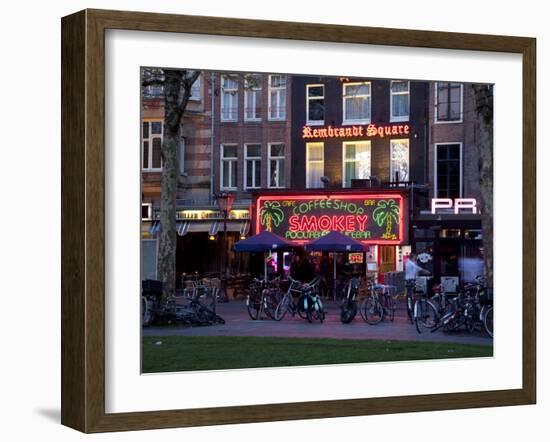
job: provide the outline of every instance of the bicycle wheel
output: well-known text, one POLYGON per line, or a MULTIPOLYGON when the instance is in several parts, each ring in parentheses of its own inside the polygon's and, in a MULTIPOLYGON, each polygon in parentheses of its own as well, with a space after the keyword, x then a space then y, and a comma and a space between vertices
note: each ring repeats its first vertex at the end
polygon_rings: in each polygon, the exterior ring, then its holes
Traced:
POLYGON ((414 304, 412 296, 407 295, 406 298, 407 317, 409 322, 412 324, 414 323, 414 316, 413 312, 414 308, 414 304))
POLYGON ((319 310, 316 310, 317 314, 317 318, 319 319, 320 323, 323 323, 326 317, 324 309, 321 307, 320 306, 319 310))
POLYGON ((246 300, 247 310, 249 315, 252 320, 257 320, 259 316, 261 308, 261 295, 260 297, 257 293, 253 293, 255 294, 248 295, 246 300))
POLYGON ((142 307, 142 326, 148 326, 152 323, 153 315, 150 303, 148 299, 144 296, 142 296, 141 309, 142 307))
POLYGON ((198 297, 196 299, 203 307, 214 312, 216 311, 216 298, 215 289, 208 287, 204 287, 199 289, 197 293, 198 297))
POLYGON ((270 319, 275 319, 275 312, 277 307, 282 299, 278 290, 270 289, 265 292, 264 297, 264 303, 263 307, 266 314, 270 319))
POLYGON ((493 337, 493 306, 490 306, 486 311, 483 318, 483 323, 485 330, 490 337, 493 337))
POLYGON ((379 323, 383 320, 384 314, 383 306, 379 302, 377 297, 369 296, 363 301, 361 311, 361 315, 365 321, 370 325, 375 325, 379 323))
POLYGON ((418 333, 421 334, 424 329, 430 329, 434 328, 437 322, 437 315, 436 308, 430 302, 425 299, 420 299, 415 302, 414 308, 414 316, 415 326, 418 333))
POLYGON ((344 304, 342 305, 340 315, 341 322, 345 324, 352 322, 355 317, 357 313, 357 305, 356 301, 346 300, 344 304))
POLYGON ((389 295, 387 299, 387 313, 390 321, 393 322, 395 317, 396 306, 396 302, 394 298, 390 295, 389 295))
POLYGON ((274 313, 274 318, 277 322, 283 319, 290 307, 292 300, 290 295, 285 294, 280 302, 277 306, 274 313))
POLYGON ((309 310, 309 305, 307 297, 308 295, 302 294, 299 298, 296 305, 296 309, 300 318, 303 319, 309 319, 307 315, 307 311, 309 310))

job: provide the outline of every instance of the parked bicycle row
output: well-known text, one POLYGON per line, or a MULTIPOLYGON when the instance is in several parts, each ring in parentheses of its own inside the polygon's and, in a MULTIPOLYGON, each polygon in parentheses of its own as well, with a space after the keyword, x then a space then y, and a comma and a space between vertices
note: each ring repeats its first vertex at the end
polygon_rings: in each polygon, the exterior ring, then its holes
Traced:
MULTIPOLYGON (((293 317, 297 315, 302 318, 312 322, 317 320, 322 323, 325 319, 326 313, 319 289, 321 280, 318 276, 310 282, 304 283, 292 278, 284 279, 279 277, 267 282, 256 278, 248 288, 246 304, 249 315, 254 320, 264 317, 280 321, 288 314, 293 317)), ((340 320, 344 323, 349 323, 354 320, 358 311, 365 322, 374 326, 386 319, 393 321, 395 316, 397 297, 395 287, 381 284, 376 284, 372 278, 367 280, 367 294, 360 304, 358 297, 360 286, 360 278, 352 277, 345 284, 343 291, 343 298, 340 305, 340 320)))
MULTIPOLYGON (((418 333, 441 330, 448 331, 465 331, 471 333, 484 330, 489 336, 493 337, 493 303, 489 298, 481 277, 477 277, 475 283, 467 284, 457 293, 447 293, 442 285, 435 285, 430 295, 418 280, 407 281, 406 308, 409 322, 415 326, 418 333)), ((292 278, 284 279, 279 277, 267 282, 255 278, 248 288, 246 302, 248 313, 251 319, 255 320, 265 317, 279 322, 287 315, 298 316, 311 322, 315 321, 324 322, 326 313, 319 291, 320 278, 314 278, 310 283, 303 283, 292 278)), ((399 297, 395 286, 375 283, 374 278, 361 279, 357 277, 350 277, 343 287, 343 297, 340 304, 340 321, 345 324, 352 322, 359 313, 365 323, 375 325, 385 321, 394 321, 399 297)))
POLYGON ((429 296, 425 291, 419 289, 414 281, 409 281, 407 289, 407 299, 408 315, 410 322, 414 324, 418 333, 422 333, 426 331, 435 332, 441 329, 445 331, 466 331, 470 333, 483 330, 491 337, 493 337, 493 303, 489 296, 482 277, 478 276, 475 283, 465 284, 464 289, 452 294, 446 292, 443 285, 437 285, 432 288, 433 295, 429 296))
MULTIPOLYGON (((464 331, 471 333, 482 331, 493 337, 493 304, 481 277, 477 277, 474 283, 467 284, 456 293, 448 293, 442 284, 433 286, 430 292, 418 279, 406 281, 406 303, 407 318, 419 333, 442 331, 464 331)), ((216 306, 220 299, 220 287, 199 278, 186 282, 184 288, 176 290, 175 296, 162 299, 162 284, 158 281, 142 281, 142 325, 147 326, 153 324, 178 324, 194 326, 222 324, 226 321, 216 313, 216 306)), ((269 318, 279 322, 287 316, 298 316, 310 322, 325 322, 326 312, 320 292, 321 278, 315 277, 312 281, 305 283, 289 277, 285 279, 278 277, 268 282, 255 278, 246 288, 246 307, 251 319, 269 318)), ((363 321, 372 326, 385 321, 393 322, 400 296, 395 286, 376 283, 374 278, 361 278, 353 276, 344 283, 340 305, 340 322, 350 324, 359 314, 363 321)))
POLYGON ((219 296, 219 287, 207 284, 200 280, 194 281, 183 289, 178 289, 174 296, 170 296, 163 299, 162 294, 162 282, 152 280, 143 280, 142 285, 142 296, 141 309, 143 326, 158 324, 166 325, 179 324, 190 326, 199 326, 219 324, 224 324, 225 320, 215 312, 219 296))

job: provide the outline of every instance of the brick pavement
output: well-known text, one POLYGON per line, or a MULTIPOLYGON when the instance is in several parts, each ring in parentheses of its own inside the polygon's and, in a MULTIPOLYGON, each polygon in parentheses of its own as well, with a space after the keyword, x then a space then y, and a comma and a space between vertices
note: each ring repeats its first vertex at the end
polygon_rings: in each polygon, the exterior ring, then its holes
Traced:
POLYGON ((225 319, 226 323, 222 325, 195 327, 174 326, 170 327, 148 327, 143 329, 143 336, 166 336, 170 335, 193 336, 259 336, 282 337, 330 338, 343 339, 370 339, 393 340, 447 342, 470 344, 492 345, 493 340, 480 331, 470 335, 465 332, 446 333, 442 331, 431 333, 418 334, 414 326, 407 321, 404 303, 399 304, 394 322, 384 321, 377 325, 370 325, 364 322, 359 313, 349 325, 341 323, 339 315, 339 303, 331 301, 325 301, 326 319, 322 324, 318 322, 309 323, 297 315, 293 317, 288 313, 282 321, 278 322, 267 318, 260 320, 251 320, 247 312, 245 301, 241 300, 237 300, 217 305, 217 313, 225 319))

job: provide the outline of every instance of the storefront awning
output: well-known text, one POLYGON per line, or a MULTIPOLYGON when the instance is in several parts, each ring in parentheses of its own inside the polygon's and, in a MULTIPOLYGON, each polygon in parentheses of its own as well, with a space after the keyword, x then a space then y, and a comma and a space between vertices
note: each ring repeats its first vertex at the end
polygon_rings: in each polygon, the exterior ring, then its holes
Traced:
MULTIPOLYGON (((190 220, 188 221, 178 221, 176 224, 176 229, 178 236, 184 236, 188 233, 198 233, 202 232, 207 233, 210 235, 215 235, 224 231, 224 225, 223 221, 211 221, 207 222, 190 220)), ((237 232, 241 235, 247 235, 250 229, 250 222, 247 220, 242 220, 238 221, 228 221, 226 227, 228 232, 237 232)), ((149 233, 152 235, 157 235, 160 231, 160 221, 154 220, 149 228, 149 233)))

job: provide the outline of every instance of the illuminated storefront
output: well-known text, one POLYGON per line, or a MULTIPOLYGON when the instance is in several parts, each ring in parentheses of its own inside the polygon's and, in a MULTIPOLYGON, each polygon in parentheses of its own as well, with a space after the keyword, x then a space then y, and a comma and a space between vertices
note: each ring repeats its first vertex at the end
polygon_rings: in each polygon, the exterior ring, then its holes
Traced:
POLYGON ((478 209, 478 201, 474 198, 431 198, 430 210, 425 210, 415 216, 411 230, 411 242, 418 256, 419 264, 435 276, 437 280, 446 285, 446 290, 452 292, 462 284, 475 281, 475 276, 483 274, 483 238, 481 220, 481 215, 478 209))
POLYGON ((304 191, 268 192, 256 194, 253 203, 253 232, 257 234, 264 230, 270 231, 297 245, 301 245, 318 238, 332 231, 338 231, 364 244, 366 251, 362 254, 352 254, 346 258, 348 263, 361 265, 363 269, 373 272, 384 272, 397 270, 399 266, 398 258, 402 255, 402 248, 408 244, 408 215, 407 192, 395 191, 374 192, 362 190, 337 191, 304 191))

